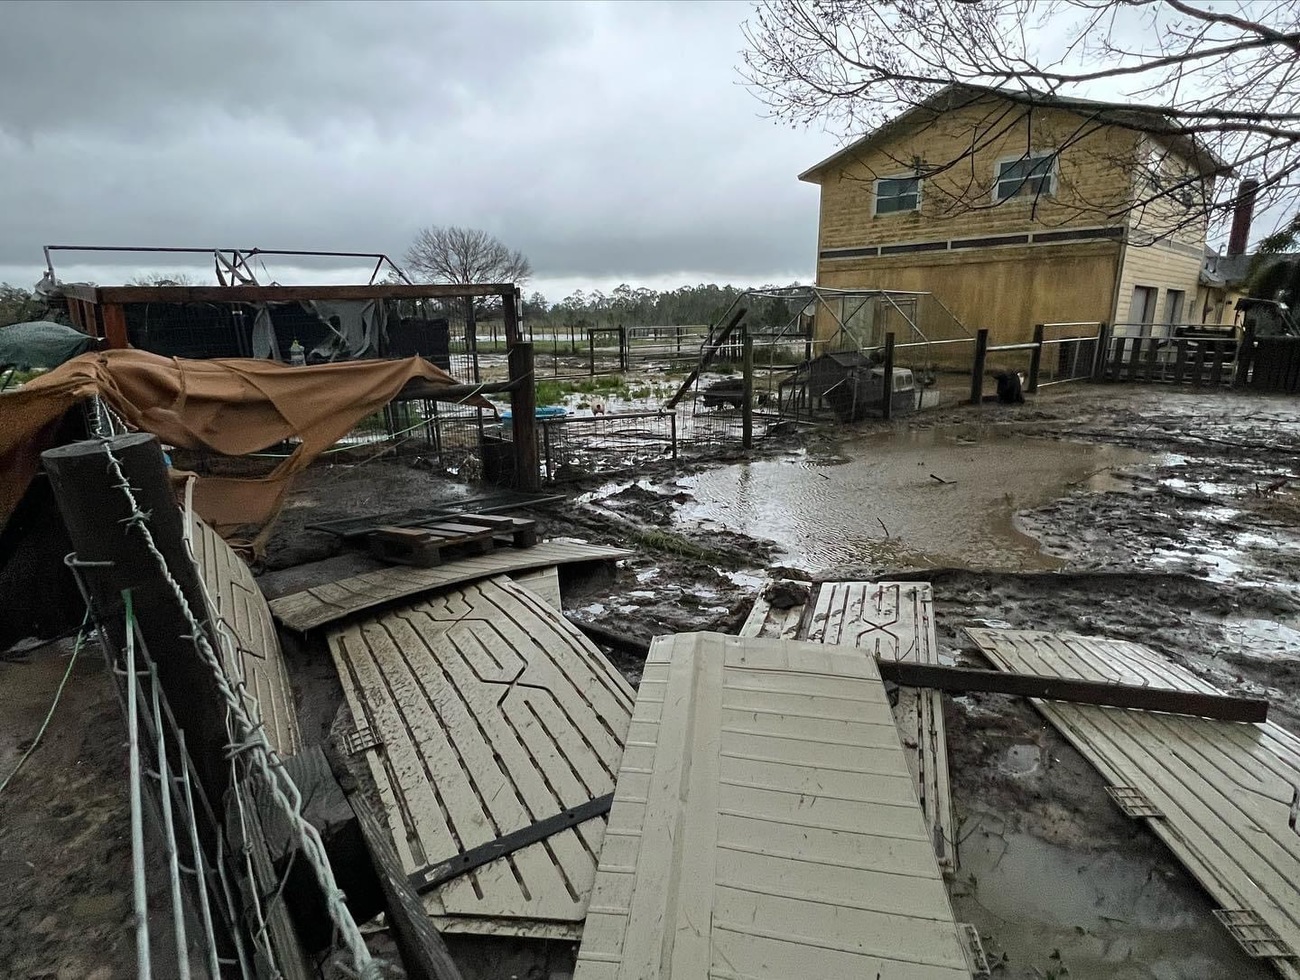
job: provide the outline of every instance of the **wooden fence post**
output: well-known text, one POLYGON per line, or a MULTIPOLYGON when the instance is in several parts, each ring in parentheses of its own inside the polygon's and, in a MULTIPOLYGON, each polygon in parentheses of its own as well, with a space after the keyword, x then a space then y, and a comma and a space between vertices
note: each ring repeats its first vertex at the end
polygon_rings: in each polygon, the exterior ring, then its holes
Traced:
POLYGON ((1238 348, 1235 379, 1235 387, 1246 387, 1249 383, 1251 369, 1253 362, 1256 348, 1255 339, 1254 324, 1250 323, 1245 328, 1238 348))
POLYGON ((511 390, 512 436, 515 466, 515 481, 517 489, 533 492, 539 491, 541 487, 539 455, 537 442, 536 395, 533 344, 519 341, 511 347, 508 354, 509 379, 514 385, 511 390))
POLYGON ((983 382, 989 337, 989 329, 982 328, 977 331, 971 381, 971 393, 970 400, 972 404, 981 405, 983 398, 983 382))
POLYGON ((1027 391, 1034 394, 1038 389, 1045 329, 1042 323, 1034 325, 1033 338, 1034 348, 1031 352, 1027 391))
MULTIPOLYGON (((516 288, 502 297, 503 324, 507 347, 511 347, 522 340, 519 328, 519 316, 520 290, 516 288)), ((471 300, 471 309, 473 301, 471 300)))
POLYGON ((1093 381, 1099 381, 1103 379, 1110 334, 1110 327, 1106 321, 1101 321, 1099 325, 1091 375, 1093 381))
POLYGON ((752 448, 753 438, 753 383, 754 379, 753 340, 747 327, 743 332, 742 365, 742 448, 748 450, 752 448))
POLYGON ((172 576, 213 650, 219 650, 198 575, 185 542, 183 515, 176 503, 159 442, 151 433, 135 433, 107 439, 82 441, 45 451, 41 457, 76 555, 97 624, 105 630, 113 650, 125 647, 126 629, 122 591, 131 589, 135 615, 144 645, 156 665, 162 691, 176 711, 204 792, 216 807, 229 785, 230 766, 226 758, 226 707, 215 676, 195 650, 190 622, 166 575, 172 576), (108 449, 117 460, 151 536, 166 565, 165 571, 136 523, 129 500, 109 466, 108 449))
POLYGON ((893 381, 895 335, 892 331, 886 333, 883 351, 883 384, 882 419, 887 420, 892 419, 893 381))

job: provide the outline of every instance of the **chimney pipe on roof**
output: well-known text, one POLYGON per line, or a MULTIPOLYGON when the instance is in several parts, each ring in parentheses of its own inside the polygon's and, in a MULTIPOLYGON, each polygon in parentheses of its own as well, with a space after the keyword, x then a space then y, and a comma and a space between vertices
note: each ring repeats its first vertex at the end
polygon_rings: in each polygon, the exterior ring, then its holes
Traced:
POLYGON ((1227 256, 1243 255, 1247 249, 1253 214, 1253 210, 1260 181, 1250 177, 1241 182, 1235 208, 1227 249, 1227 256))

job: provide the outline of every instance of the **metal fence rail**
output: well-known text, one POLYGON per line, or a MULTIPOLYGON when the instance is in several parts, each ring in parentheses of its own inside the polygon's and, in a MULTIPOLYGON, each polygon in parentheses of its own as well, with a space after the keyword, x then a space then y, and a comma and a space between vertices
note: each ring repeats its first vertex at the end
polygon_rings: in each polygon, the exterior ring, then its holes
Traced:
POLYGON ((563 416, 539 419, 540 457, 542 461, 544 479, 549 482, 559 482, 602 472, 611 472, 666 458, 678 458, 678 419, 676 413, 655 411, 586 416, 563 416))

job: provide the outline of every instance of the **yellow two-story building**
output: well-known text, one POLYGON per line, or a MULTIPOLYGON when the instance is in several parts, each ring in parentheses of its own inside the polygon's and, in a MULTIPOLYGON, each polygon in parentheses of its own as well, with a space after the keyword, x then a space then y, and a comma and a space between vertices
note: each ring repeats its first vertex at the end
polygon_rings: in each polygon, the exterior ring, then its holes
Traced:
POLYGON ((932 292, 968 329, 989 328, 995 344, 1028 340, 1036 323, 1094 322, 1146 324, 1200 322, 1196 299, 1205 251, 1207 201, 1213 199, 1214 181, 1229 171, 1221 161, 1172 128, 1159 113, 1120 105, 967 86, 951 86, 801 174, 799 179, 820 185, 817 284, 824 287, 932 292))

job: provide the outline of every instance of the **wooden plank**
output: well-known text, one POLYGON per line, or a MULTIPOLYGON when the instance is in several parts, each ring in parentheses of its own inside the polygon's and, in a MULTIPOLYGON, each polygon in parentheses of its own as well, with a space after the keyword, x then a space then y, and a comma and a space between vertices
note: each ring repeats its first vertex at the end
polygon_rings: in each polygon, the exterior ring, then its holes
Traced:
POLYGON ((308 964, 307 955, 297 934, 288 906, 278 890, 280 878, 272 862, 265 837, 250 795, 245 797, 242 803, 233 788, 225 797, 225 835, 228 848, 236 855, 247 855, 247 861, 236 861, 236 880, 240 904, 239 913, 247 933, 254 937, 253 954, 255 970, 258 976, 286 980, 312 980, 315 974, 308 964), (257 907, 260 903, 266 933, 259 936, 257 907))
MULTIPOLYGON (((315 745, 284 761, 284 768, 302 799, 302 814, 318 832, 337 884, 347 898, 348 907, 355 920, 364 923, 383 910, 383 899, 371 873, 369 860, 357 821, 321 747, 315 745)), ((283 896, 304 946, 312 952, 328 948, 334 937, 334 929, 316 873, 301 852, 301 838, 262 780, 250 780, 247 794, 264 836, 266 847, 277 877, 284 880, 283 896)))
POLYGON ((249 568, 219 535, 195 516, 191 525, 190 550, 213 607, 211 615, 233 632, 239 653, 237 661, 226 665, 231 674, 244 682, 249 694, 256 699, 256 711, 264 725, 268 740, 281 756, 286 758, 301 751, 303 742, 287 670, 270 609, 249 568))
POLYGON ((1011 674, 1003 672, 939 665, 880 661, 881 678, 902 685, 960 693, 982 692, 1182 714, 1238 722, 1259 722, 1267 720, 1268 700, 1163 689, 1156 687, 1021 673, 1011 674))
POLYGON ((661 637, 654 642, 638 696, 577 964, 574 980, 651 980, 672 977, 890 977, 899 980, 967 980, 968 963, 873 659, 825 645, 700 633, 661 637), (841 725, 852 738, 828 741, 819 720, 790 707, 790 700, 852 706, 841 725), (834 798, 804 791, 806 780, 821 767, 839 774, 842 785, 834 798), (769 759, 757 780, 753 760, 779 750, 787 758, 769 759), (736 693, 756 706, 744 712, 726 707, 736 693))
POLYGON ((387 905, 388 921, 392 928, 408 976, 415 980, 461 980, 461 972, 452 958, 444 940, 428 916, 418 895, 411 886, 391 842, 388 829, 382 824, 378 815, 360 794, 352 794, 349 802, 357 818, 387 905))
MULTIPOLYGON (((1300 837, 1289 827, 1291 802, 1300 783, 1300 739, 1272 722, 1249 724, 1089 705, 1036 701, 1036 707, 1113 786, 1135 788, 1162 814, 1147 823, 1223 908, 1251 911, 1292 955, 1268 958, 1284 978, 1300 978, 1294 953, 1300 950, 1300 837)), ((967 629, 968 634, 1000 669, 1092 680, 1122 680, 1176 691, 1221 693, 1188 671, 1140 645, 1090 637, 1029 631, 967 629)))
MULTIPOLYGON (((859 647, 880 662, 893 661, 920 664, 940 663, 934 632, 932 587, 927 583, 895 582, 827 582, 820 585, 805 636, 811 641, 859 647)), ((916 745, 909 759, 940 864, 948 872, 957 867, 956 826, 953 817, 942 696, 938 690, 930 690, 900 698, 894 713, 902 736, 916 745)))
POLYGON ((270 603, 272 614, 281 625, 299 632, 304 632, 382 605, 484 578, 555 565, 594 561, 608 561, 630 556, 634 553, 624 549, 562 541, 546 541, 528 549, 501 549, 489 554, 447 563, 434 568, 386 568, 350 577, 278 598, 270 603))
MULTIPOLYGON (((503 576, 405 606, 332 631, 327 639, 352 713, 381 743, 365 752, 406 875, 611 792, 632 712, 632 690, 619 673, 579 631, 536 597, 503 576)), ((443 930, 575 938, 585 914, 605 821, 597 817, 447 883, 425 896, 425 907, 443 930)))

